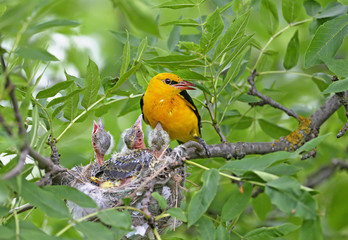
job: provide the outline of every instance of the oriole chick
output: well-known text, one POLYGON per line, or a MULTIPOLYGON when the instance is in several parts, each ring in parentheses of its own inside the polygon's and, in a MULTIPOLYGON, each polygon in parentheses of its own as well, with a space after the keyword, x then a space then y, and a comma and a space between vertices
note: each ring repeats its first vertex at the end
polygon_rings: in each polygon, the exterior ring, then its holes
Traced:
POLYGON ((94 120, 92 135, 92 145, 95 153, 96 161, 100 166, 102 166, 104 162, 104 155, 109 154, 112 148, 114 143, 113 138, 110 133, 105 131, 103 124, 101 119, 99 117, 99 124, 97 124, 94 120))

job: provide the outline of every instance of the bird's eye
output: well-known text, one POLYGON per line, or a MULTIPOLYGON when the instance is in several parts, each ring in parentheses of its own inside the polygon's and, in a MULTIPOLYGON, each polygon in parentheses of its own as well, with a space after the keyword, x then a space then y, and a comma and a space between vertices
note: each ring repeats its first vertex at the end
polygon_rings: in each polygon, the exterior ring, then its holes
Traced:
POLYGON ((168 84, 172 83, 171 82, 171 81, 168 77, 166 80, 165 78, 165 83, 168 84))

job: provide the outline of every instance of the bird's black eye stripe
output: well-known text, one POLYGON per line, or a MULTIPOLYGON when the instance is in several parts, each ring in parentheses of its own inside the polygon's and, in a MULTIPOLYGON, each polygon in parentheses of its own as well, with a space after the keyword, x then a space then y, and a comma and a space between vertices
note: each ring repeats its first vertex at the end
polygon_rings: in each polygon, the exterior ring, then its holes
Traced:
POLYGON ((171 80, 168 78, 167 77, 164 81, 165 83, 169 85, 173 85, 178 84, 178 82, 173 80, 171 80))

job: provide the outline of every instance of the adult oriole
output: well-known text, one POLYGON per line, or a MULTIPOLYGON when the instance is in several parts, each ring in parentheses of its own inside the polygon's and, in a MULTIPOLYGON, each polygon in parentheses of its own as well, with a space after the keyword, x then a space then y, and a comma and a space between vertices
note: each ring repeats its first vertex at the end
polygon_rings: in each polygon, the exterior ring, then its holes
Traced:
POLYGON ((187 81, 182 80, 179 76, 171 73, 160 73, 151 79, 146 91, 140 102, 142 112, 145 123, 150 124, 152 128, 156 127, 157 123, 160 123, 165 131, 169 134, 171 140, 176 140, 180 143, 184 143, 191 140, 199 140, 201 136, 201 119, 198 111, 191 98, 186 90, 193 90, 195 85, 187 81))

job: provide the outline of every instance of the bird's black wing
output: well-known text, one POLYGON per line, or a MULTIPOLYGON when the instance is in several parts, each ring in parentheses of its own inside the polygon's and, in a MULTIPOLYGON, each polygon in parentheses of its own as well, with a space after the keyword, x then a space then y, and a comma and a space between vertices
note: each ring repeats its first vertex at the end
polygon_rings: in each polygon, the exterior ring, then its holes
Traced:
POLYGON ((143 99, 145 94, 144 93, 140 100, 140 105, 143 116, 143 120, 144 120, 146 124, 149 124, 148 120, 146 119, 143 112, 144 100, 143 99))
POLYGON ((198 120, 198 126, 199 132, 201 135, 201 118, 196 106, 195 105, 192 99, 189 94, 188 94, 186 90, 184 90, 179 93, 187 102, 188 102, 194 107, 192 108, 191 108, 195 114, 198 120))

